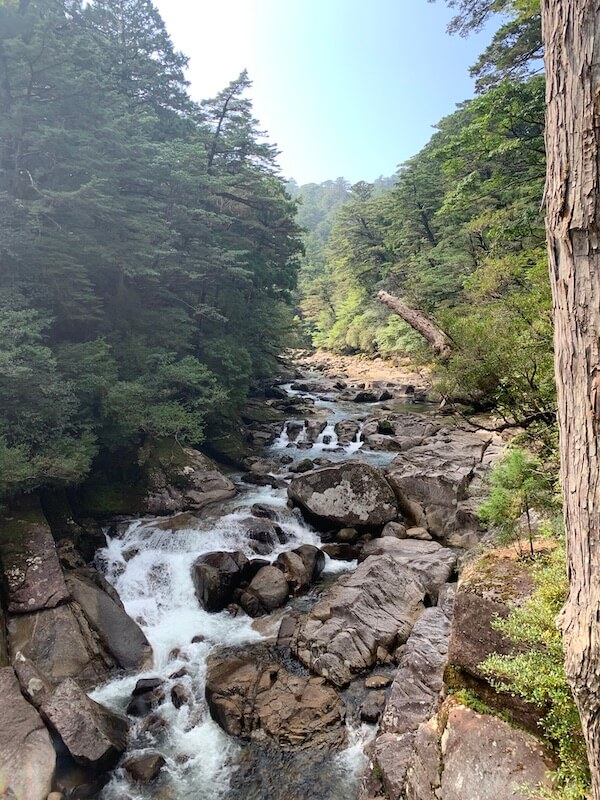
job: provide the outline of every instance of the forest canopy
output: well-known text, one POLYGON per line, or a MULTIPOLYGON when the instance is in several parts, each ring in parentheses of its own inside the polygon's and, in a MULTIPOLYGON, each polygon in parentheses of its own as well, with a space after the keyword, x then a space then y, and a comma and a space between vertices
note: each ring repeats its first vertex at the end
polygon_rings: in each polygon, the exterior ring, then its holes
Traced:
POLYGON ((184 74, 187 59, 175 49, 151 0, 93 0, 4 0, 0 12, 0 494, 81 482, 99 453, 140 445, 147 436, 171 436, 195 444, 202 443, 206 421, 215 414, 234 415, 253 382, 270 373, 289 332, 292 318, 290 307, 300 249, 294 206, 277 171, 275 150, 258 129, 247 94, 251 82, 244 72, 214 98, 197 105, 190 99, 184 74))

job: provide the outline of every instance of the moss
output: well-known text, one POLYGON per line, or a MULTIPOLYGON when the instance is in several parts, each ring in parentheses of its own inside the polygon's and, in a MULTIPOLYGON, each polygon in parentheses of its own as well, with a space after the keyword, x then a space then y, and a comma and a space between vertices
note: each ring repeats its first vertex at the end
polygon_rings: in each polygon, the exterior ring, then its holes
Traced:
POLYGON ((394 427, 392 423, 389 419, 384 419, 378 421, 377 425, 378 433, 384 435, 394 435, 395 431, 394 427))

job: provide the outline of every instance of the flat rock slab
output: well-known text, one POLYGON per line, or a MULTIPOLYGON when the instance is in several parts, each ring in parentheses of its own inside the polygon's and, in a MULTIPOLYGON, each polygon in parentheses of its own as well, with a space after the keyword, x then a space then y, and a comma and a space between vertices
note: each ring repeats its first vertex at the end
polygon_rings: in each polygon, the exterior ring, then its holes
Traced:
POLYGON ((313 517, 344 527, 379 527, 396 518, 399 512, 396 497, 381 471, 374 467, 360 462, 347 462, 340 465, 327 466, 296 478, 291 483, 288 489, 290 498, 313 517))
POLYGON ((316 746, 340 747, 345 742, 344 707, 338 693, 321 678, 292 673, 279 663, 262 652, 255 651, 238 654, 218 653, 209 657, 207 670, 206 697, 212 717, 227 733, 291 751, 316 746))
POLYGON ((56 765, 56 755, 48 732, 39 714, 23 697, 19 683, 12 668, 8 667, 0 669, 0 696, 2 700, 2 723, 0 727, 0 796, 22 800, 45 800, 50 791, 56 765))
POLYGON ((105 770, 114 765, 126 748, 129 728, 129 724, 126 718, 111 711, 89 698, 74 680, 68 679, 60 684, 42 706, 41 711, 44 717, 60 736, 75 761, 83 766, 98 770, 105 770))
POLYGON ((371 669, 377 662, 380 649, 388 653, 407 640, 414 624, 424 610, 424 600, 427 592, 420 577, 391 554, 369 557, 354 572, 342 578, 326 596, 316 604, 308 614, 300 618, 291 640, 292 651, 307 668, 339 686, 345 686, 357 675, 371 669))
POLYGON ((8 588, 8 612, 12 614, 27 613, 46 608, 52 608, 67 600, 69 595, 57 554, 51 531, 40 512, 29 512, 22 515, 0 520, 0 556, 3 566, 8 588))

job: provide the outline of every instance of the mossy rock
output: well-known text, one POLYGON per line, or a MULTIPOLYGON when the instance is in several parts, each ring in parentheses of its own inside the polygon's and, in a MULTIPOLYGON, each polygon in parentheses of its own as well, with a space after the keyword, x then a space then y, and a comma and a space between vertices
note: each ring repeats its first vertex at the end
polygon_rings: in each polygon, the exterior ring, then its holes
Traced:
POLYGON ((395 429, 393 423, 388 419, 378 420, 377 427, 378 433, 382 435, 395 435, 395 429))

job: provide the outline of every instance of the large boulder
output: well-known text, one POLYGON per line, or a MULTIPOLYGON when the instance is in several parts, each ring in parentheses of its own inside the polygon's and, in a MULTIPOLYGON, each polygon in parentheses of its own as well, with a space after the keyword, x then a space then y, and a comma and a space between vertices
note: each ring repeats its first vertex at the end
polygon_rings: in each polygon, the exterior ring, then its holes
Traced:
POLYGON ((269 612, 281 607, 285 604, 290 593, 287 579, 285 574, 275 566, 265 566, 259 570, 250 583, 247 591, 256 598, 261 607, 265 612, 269 612))
POLYGON ((19 683, 11 667, 0 668, 0 695, 2 699, 2 723, 0 727, 0 797, 21 800, 45 800, 50 791, 56 765, 56 755, 48 732, 39 714, 25 699, 21 693, 19 683))
POLYGON ((0 557, 6 580, 8 595, 8 612, 12 614, 28 613, 47 608, 52 608, 66 601, 69 596, 57 554, 51 530, 40 509, 33 505, 27 509, 15 511, 14 515, 0 519, 0 557))
POLYGON ((213 503, 223 501, 236 495, 236 489, 231 480, 223 475, 212 460, 193 448, 183 448, 173 440, 163 440, 152 444, 143 455, 146 459, 148 479, 148 487, 143 510, 147 513, 158 515, 187 510, 199 510, 213 503))
POLYGON ((68 679, 60 684, 43 704, 41 710, 42 715, 58 734, 75 761, 83 766, 97 770, 109 769, 116 763, 126 748, 129 729, 129 724, 126 718, 113 712, 89 698, 74 680, 68 679))
POLYGON ((371 669, 383 654, 393 652, 398 645, 406 641, 414 624, 424 610, 424 602, 427 592, 418 576, 406 566, 397 562, 392 555, 372 556, 358 566, 355 572, 340 579, 330 592, 313 607, 310 612, 299 620, 291 640, 292 651, 305 666, 338 686, 345 686, 357 675, 371 669))
POLYGON ((311 516, 325 523, 337 525, 341 527, 380 527, 398 516, 398 506, 394 493, 381 471, 376 468, 361 462, 348 462, 343 464, 324 467, 296 478, 291 483, 288 490, 290 498, 311 516))
MULTIPOLYGON (((552 787, 552 781, 548 774, 556 766, 547 750, 531 735, 493 716, 480 714, 450 699, 444 705, 433 723, 424 723, 418 732, 414 760, 409 766, 405 796, 410 800, 464 800, 469 797, 481 800, 526 800, 538 785, 549 791, 552 787)), ((389 797, 401 797, 390 793, 389 797)))
POLYGON ((478 525, 476 516, 467 502, 470 485, 482 461, 486 449, 493 439, 490 434, 469 432, 458 429, 440 429, 436 435, 426 439, 419 445, 399 454, 388 467, 387 477, 396 494, 404 515, 440 538, 450 535, 469 526, 476 530, 478 525))
POLYGON ((340 746, 345 740, 344 709, 338 693, 321 678, 293 673, 260 651, 237 654, 217 653, 209 657, 207 666, 206 697, 212 717, 229 734, 277 746, 285 750, 295 750, 309 747, 340 746))
POLYGON ((93 570, 82 569, 67 573, 67 585, 72 596, 81 609, 88 623, 97 635, 103 648, 111 653, 118 665, 127 670, 140 671, 149 667, 152 660, 152 652, 149 642, 139 626, 127 614, 121 602, 113 593, 109 594, 93 579, 102 577, 93 570))
POLYGON ((9 635, 10 649, 12 653, 21 652, 24 657, 30 660, 51 682, 56 683, 66 678, 73 677, 85 685, 90 686, 106 680, 111 670, 117 665, 113 657, 101 648, 95 635, 77 603, 71 603, 54 608, 42 610, 31 614, 21 614, 13 616, 9 623, 9 635))
POLYGON ((221 611, 233 601, 235 591, 241 584, 245 574, 244 570, 249 561, 241 551, 230 552, 216 551, 200 556, 193 564, 191 570, 196 596, 201 606, 208 611, 221 611))

